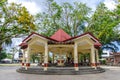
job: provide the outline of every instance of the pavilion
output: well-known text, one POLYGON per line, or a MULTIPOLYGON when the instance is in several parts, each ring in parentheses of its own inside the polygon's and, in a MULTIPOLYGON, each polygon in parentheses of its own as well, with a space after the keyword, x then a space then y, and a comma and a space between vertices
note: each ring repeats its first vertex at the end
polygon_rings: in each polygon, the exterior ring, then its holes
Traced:
POLYGON ((30 54, 35 53, 40 53, 41 55, 40 59, 41 63, 43 60, 44 66, 44 71, 47 71, 49 67, 48 64, 49 57, 48 53, 50 52, 54 54, 53 55, 52 61, 54 62, 54 59, 55 55, 59 55, 60 56, 57 61, 57 65, 59 66, 63 66, 65 65, 63 56, 62 55, 70 56, 73 60, 74 66, 75 71, 78 71, 79 69, 79 64, 78 66, 79 60, 79 54, 83 53, 86 54, 84 53, 89 53, 90 55, 90 63, 91 67, 95 68, 99 65, 99 61, 98 50, 101 46, 101 44, 97 38, 92 34, 88 32, 80 35, 78 36, 72 37, 65 32, 61 29, 58 30, 58 31, 54 33, 51 37, 46 37, 37 33, 34 32, 30 34, 27 38, 25 38, 19 46, 20 46, 23 52, 23 55, 22 66, 26 68, 26 69, 30 67, 30 54), (27 56, 27 57, 24 56, 28 55, 27 56))

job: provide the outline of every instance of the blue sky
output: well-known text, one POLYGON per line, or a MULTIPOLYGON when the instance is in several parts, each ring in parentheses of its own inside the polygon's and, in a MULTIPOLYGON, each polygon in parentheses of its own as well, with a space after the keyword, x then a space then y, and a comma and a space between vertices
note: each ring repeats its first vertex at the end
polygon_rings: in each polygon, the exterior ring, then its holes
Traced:
MULTIPOLYGON (((34 15, 35 14, 44 10, 44 8, 46 0, 8 0, 9 3, 13 2, 18 3, 20 3, 27 8, 30 13, 34 15)), ((117 0, 55 0, 57 3, 62 4, 64 2, 68 2, 72 4, 74 2, 82 2, 88 4, 86 5, 90 7, 94 10, 95 10, 97 5, 101 2, 104 2, 109 9, 114 9, 116 4, 115 1, 117 0)))

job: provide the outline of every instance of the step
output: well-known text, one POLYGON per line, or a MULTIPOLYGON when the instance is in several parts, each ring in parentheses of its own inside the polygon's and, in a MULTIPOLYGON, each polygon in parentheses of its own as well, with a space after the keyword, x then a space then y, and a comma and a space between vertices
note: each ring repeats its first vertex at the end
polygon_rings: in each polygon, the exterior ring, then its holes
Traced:
POLYGON ((105 70, 101 68, 93 69, 95 68, 79 68, 79 71, 75 71, 74 69, 70 68, 49 68, 48 71, 44 71, 43 68, 28 68, 28 70, 25 70, 25 68, 20 68, 15 71, 22 73, 35 74, 37 74, 44 75, 42 74, 47 75, 74 75, 87 74, 93 74, 105 72, 105 70))

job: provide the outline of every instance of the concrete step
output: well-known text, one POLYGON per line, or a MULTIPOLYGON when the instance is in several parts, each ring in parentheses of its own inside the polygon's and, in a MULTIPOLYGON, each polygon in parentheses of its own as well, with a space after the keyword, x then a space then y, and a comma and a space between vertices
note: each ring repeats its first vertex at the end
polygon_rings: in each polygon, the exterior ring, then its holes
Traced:
POLYGON ((24 68, 20 68, 15 71, 22 73, 35 74, 48 75, 73 75, 86 74, 93 74, 105 72, 105 70, 101 68, 93 69, 95 68, 79 68, 79 71, 75 71, 74 69, 64 68, 60 69, 62 68, 53 68, 49 69, 46 71, 43 70, 43 68, 28 68, 28 70, 27 70, 24 68))

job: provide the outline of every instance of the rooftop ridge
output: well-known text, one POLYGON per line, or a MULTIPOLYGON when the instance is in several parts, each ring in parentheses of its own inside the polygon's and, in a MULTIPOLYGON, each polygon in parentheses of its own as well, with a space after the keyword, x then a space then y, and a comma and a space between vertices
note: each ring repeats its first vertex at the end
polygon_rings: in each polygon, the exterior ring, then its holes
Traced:
POLYGON ((54 33, 50 38, 51 38, 60 42, 61 42, 70 38, 72 37, 66 33, 63 29, 60 29, 54 33))

